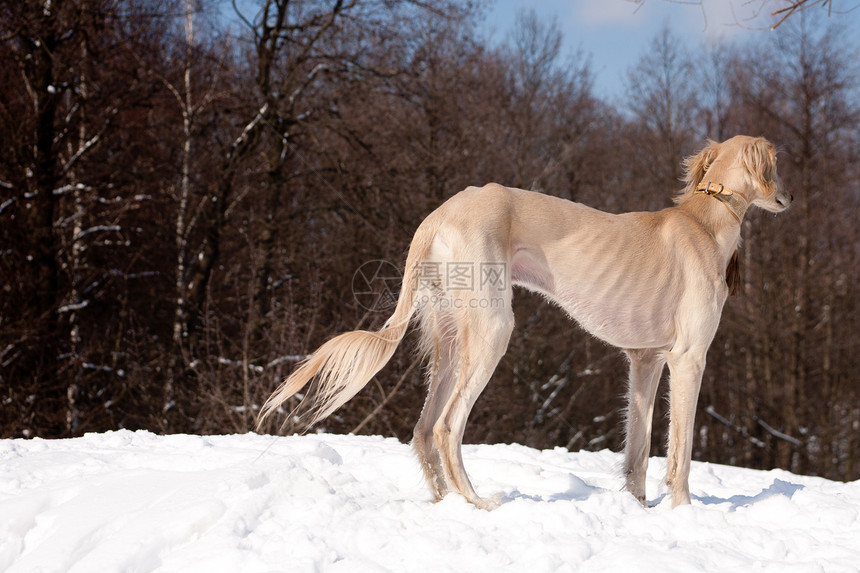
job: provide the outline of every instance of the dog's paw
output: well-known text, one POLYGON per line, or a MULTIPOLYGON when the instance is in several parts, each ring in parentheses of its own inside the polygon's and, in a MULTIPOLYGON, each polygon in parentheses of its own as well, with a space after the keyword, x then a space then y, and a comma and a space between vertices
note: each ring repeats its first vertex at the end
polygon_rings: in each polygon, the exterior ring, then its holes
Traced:
POLYGON ((499 507, 502 503, 503 498, 503 494, 498 493, 489 497, 478 498, 473 502, 475 506, 479 508, 487 511, 491 511, 499 507))

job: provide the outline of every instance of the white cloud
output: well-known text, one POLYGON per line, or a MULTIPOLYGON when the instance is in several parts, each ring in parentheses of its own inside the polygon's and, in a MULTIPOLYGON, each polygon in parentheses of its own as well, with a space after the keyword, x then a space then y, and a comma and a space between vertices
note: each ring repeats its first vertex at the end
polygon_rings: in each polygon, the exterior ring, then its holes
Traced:
POLYGON ((688 0, 684 1, 660 0, 572 0, 581 25, 620 25, 624 26, 660 24, 664 21, 669 21, 673 28, 687 29, 692 33, 701 34, 710 39, 731 36, 750 28, 766 28, 769 12, 762 2, 742 0, 688 0))
POLYGON ((641 11, 646 7, 632 0, 578 0, 574 3, 578 9, 578 14, 584 24, 628 24, 633 23, 642 18, 641 11))

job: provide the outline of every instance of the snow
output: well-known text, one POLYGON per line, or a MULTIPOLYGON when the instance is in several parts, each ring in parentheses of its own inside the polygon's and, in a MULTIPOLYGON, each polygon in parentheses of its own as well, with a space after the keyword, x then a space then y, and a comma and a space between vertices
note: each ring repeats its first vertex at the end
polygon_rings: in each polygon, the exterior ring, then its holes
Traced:
POLYGON ((517 445, 465 445, 464 462, 480 494, 502 493, 502 506, 491 512, 476 509, 454 494, 433 504, 409 446, 392 438, 329 435, 276 437, 251 434, 226 436, 157 435, 146 432, 118 431, 66 440, 0 440, 0 572, 110 572, 114 571, 241 572, 270 571, 311 572, 411 572, 678 571, 860 571, 860 482, 842 483, 775 470, 766 472, 694 462, 691 477, 692 505, 671 509, 660 481, 666 460, 652 458, 647 491, 653 507, 646 509, 621 490, 620 455, 609 451, 572 453, 562 449, 540 451, 517 445))

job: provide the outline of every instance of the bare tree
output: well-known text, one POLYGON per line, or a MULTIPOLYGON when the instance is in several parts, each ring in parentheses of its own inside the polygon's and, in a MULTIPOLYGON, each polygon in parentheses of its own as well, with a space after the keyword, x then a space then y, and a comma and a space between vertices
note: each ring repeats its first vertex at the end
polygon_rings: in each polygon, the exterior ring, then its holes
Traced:
MULTIPOLYGON (((693 143, 693 118, 697 103, 692 63, 683 43, 673 36, 668 26, 664 26, 651 43, 648 50, 640 59, 637 65, 629 71, 627 83, 628 105, 637 120, 634 125, 638 130, 633 132, 629 141, 631 155, 641 157, 637 164, 639 173, 649 175, 645 187, 654 189, 662 197, 677 188, 681 173, 679 158, 690 151, 693 143)), ((654 208, 660 204, 646 206, 654 208)))
POLYGON ((101 375, 115 381, 118 376, 117 358, 91 352, 92 342, 85 333, 106 303, 106 293, 127 279, 124 271, 107 262, 111 257, 127 257, 127 241, 135 231, 120 224, 121 214, 141 202, 140 194, 127 194, 110 167, 126 158, 114 146, 124 115, 148 95, 129 56, 129 47, 146 34, 157 17, 146 20, 133 35, 123 28, 123 18, 134 19, 141 13, 133 7, 94 0, 70 0, 55 2, 3 2, 0 7, 2 14, 2 55, 11 83, 0 104, 0 117, 9 158, 3 161, 4 203, 3 266, 5 283, 3 345, 8 353, 3 365, 11 395, 36 395, 23 417, 31 427, 52 428, 60 435, 76 432, 86 416, 80 401, 92 395, 85 382, 101 375))

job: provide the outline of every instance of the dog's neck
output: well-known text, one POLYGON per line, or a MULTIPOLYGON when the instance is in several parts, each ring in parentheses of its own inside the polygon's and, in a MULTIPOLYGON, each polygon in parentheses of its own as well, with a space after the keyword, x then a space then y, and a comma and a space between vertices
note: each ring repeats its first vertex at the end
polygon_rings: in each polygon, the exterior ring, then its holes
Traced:
POLYGON ((717 183, 708 183, 707 179, 680 200, 680 207, 701 224, 713 237, 726 262, 737 249, 740 238, 741 223, 748 207, 748 202, 746 194, 717 183))
POLYGON ((727 188, 723 184, 710 181, 702 181, 695 190, 693 194, 704 194, 719 200, 728 210, 739 224, 741 223, 749 205, 749 200, 743 193, 727 188))

